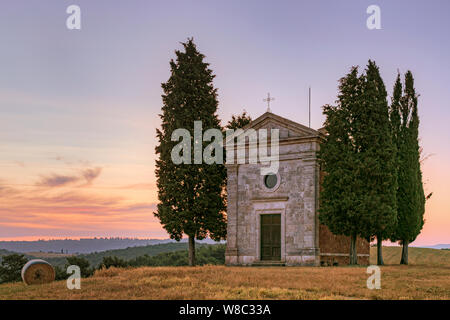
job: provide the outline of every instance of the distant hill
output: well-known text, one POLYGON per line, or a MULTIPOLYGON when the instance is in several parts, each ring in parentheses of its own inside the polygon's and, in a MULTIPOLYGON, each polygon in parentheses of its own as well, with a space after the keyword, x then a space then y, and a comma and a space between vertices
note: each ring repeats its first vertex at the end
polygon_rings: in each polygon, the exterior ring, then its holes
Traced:
MULTIPOLYGON (((125 260, 130 260, 140 256, 148 255, 149 256, 154 256, 161 253, 165 253, 183 250, 187 250, 187 242, 170 242, 172 243, 167 243, 145 246, 131 247, 124 249, 108 250, 106 251, 77 255, 85 258, 89 261, 91 266, 97 267, 102 261, 104 257, 111 256, 115 256, 125 260)), ((45 254, 37 254, 33 257, 44 259, 53 265, 62 267, 67 263, 66 256, 57 256, 45 254)), ((206 244, 197 243, 197 248, 206 245, 206 244)))
POLYGON ((0 249, 5 249, 11 251, 23 253, 32 252, 47 252, 71 254, 85 254, 95 252, 117 249, 123 249, 136 246, 144 246, 163 243, 173 242, 175 240, 166 239, 162 240, 158 239, 144 239, 122 238, 87 238, 76 240, 72 239, 50 240, 24 241, 0 241, 0 249))
MULTIPOLYGON (((423 265, 450 266, 450 250, 445 250, 425 248, 410 247, 408 251, 410 265, 423 265)), ((398 265, 400 261, 402 248, 395 246, 383 246, 383 259, 385 264, 390 265, 398 265)), ((370 264, 376 264, 376 247, 371 247, 370 264)))
MULTIPOLYGON (((123 238, 86 238, 84 239, 76 240, 72 239, 50 240, 24 241, 0 241, 0 249, 3 249, 20 253, 37 252, 73 254, 86 254, 110 250, 123 249, 132 247, 145 246, 157 244, 172 243, 176 242, 175 240, 167 239, 145 239, 123 238)), ((210 239, 206 239, 199 242, 204 243, 214 244, 215 242, 210 239)), ((181 242, 187 242, 184 238, 181 242)))
POLYGON ((441 249, 450 249, 450 244, 436 244, 438 245, 428 246, 420 246, 423 248, 441 249))

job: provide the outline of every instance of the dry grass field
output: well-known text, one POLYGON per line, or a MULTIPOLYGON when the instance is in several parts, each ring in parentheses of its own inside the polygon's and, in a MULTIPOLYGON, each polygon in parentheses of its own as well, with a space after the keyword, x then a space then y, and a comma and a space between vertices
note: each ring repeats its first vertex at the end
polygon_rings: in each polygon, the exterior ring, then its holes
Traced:
MULTIPOLYGON (((439 263, 421 264, 405 266, 389 265, 381 268, 381 290, 369 290, 366 286, 368 275, 365 267, 229 267, 222 266, 184 267, 147 267, 135 269, 111 269, 98 271, 92 278, 82 279, 81 290, 67 290, 65 280, 46 285, 26 286, 21 283, 0 285, 0 299, 450 299, 450 260, 444 260, 439 263)), ((396 261, 395 249, 385 249, 386 263, 391 263, 389 256, 396 261)), ((412 261, 416 259, 412 249, 412 261)), ((448 251, 443 254, 448 258, 448 251)), ((441 251, 434 253, 440 255, 441 251)))
MULTIPOLYGON (((450 250, 444 250, 423 248, 419 248, 409 247, 409 261, 412 265, 443 266, 450 266, 450 250)), ((391 265, 398 265, 401 259, 401 247, 392 247, 383 247, 383 257, 385 264, 391 265)), ((376 247, 371 247, 370 258, 370 264, 376 264, 376 247)))

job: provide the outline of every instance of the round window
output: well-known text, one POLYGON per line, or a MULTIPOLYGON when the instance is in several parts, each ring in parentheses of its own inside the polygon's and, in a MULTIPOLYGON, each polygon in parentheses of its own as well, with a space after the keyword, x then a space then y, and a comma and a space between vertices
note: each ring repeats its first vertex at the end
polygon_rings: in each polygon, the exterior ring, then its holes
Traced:
POLYGON ((273 189, 277 184, 278 180, 277 175, 273 174, 269 174, 265 176, 264 181, 265 186, 269 189, 273 189))

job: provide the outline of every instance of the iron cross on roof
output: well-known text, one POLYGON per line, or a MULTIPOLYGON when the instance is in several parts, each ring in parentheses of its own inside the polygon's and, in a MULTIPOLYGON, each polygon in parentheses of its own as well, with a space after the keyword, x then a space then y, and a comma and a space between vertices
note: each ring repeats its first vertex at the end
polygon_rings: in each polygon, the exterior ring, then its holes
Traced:
POLYGON ((271 112, 270 107, 270 102, 275 100, 275 98, 271 97, 270 94, 269 92, 267 98, 263 99, 264 102, 267 102, 267 112, 271 112))

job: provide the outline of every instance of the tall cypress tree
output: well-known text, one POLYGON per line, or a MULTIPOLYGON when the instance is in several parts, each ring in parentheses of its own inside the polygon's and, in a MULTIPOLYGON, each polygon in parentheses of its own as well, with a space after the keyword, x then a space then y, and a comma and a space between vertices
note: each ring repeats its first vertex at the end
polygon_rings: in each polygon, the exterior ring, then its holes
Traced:
MULTIPOLYGON (((185 233, 189 239, 189 265, 195 265, 195 238, 200 240, 209 236, 216 241, 226 237, 226 201, 225 196, 226 170, 223 164, 193 164, 182 163, 174 164, 171 157, 172 150, 178 141, 171 141, 173 130, 184 128, 189 131, 192 140, 187 144, 191 149, 191 161, 194 157, 194 146, 199 143, 198 139, 194 141, 194 121, 202 121, 203 130, 215 128, 222 130, 217 114, 217 90, 213 85, 214 76, 208 63, 204 62, 205 56, 198 51, 192 39, 183 44, 184 52, 176 51, 176 61, 170 60, 171 75, 168 81, 162 84, 163 92, 162 123, 161 130, 157 129, 157 137, 160 144, 155 148, 159 158, 156 162, 156 171, 159 203, 155 214, 172 239, 180 240, 185 233)), ((202 150, 210 142, 202 142, 202 150)))
POLYGON ((323 112, 326 117, 324 127, 327 132, 326 140, 322 143, 319 153, 319 157, 322 169, 325 173, 320 196, 319 218, 321 223, 326 224, 332 233, 345 235, 350 237, 350 264, 357 264, 357 253, 356 242, 357 236, 361 236, 361 231, 364 227, 365 222, 362 213, 359 209, 360 197, 359 189, 364 186, 355 178, 355 171, 359 167, 358 156, 358 147, 355 141, 354 136, 358 124, 353 120, 354 113, 360 106, 360 101, 362 93, 362 80, 358 75, 358 68, 354 66, 347 75, 340 79, 338 98, 335 105, 324 105, 323 112))
POLYGON ((326 117, 325 128, 328 133, 325 141, 321 146, 319 157, 325 174, 320 199, 319 220, 329 227, 330 231, 336 234, 342 234, 351 237, 350 254, 350 264, 357 264, 356 240, 357 236, 365 238, 378 237, 380 244, 382 239, 390 235, 390 229, 396 220, 396 182, 395 147, 392 141, 387 94, 377 66, 370 60, 364 74, 358 77, 358 71, 356 67, 345 77, 340 80, 339 94, 336 106, 324 106, 324 113, 326 117))
POLYGON ((377 265, 383 265, 382 250, 382 241, 389 238, 397 222, 397 203, 396 199, 397 181, 396 148, 392 138, 392 133, 390 121, 389 106, 387 99, 387 92, 378 67, 375 62, 369 60, 366 70, 361 112, 359 116, 360 127, 355 137, 360 148, 360 157, 362 170, 358 171, 363 175, 359 178, 365 182, 365 191, 362 210, 366 212, 368 218, 366 236, 377 237, 377 265))
MULTIPOLYGON (((413 103, 412 108, 411 125, 410 123, 413 156, 414 166, 416 171, 415 196, 415 204, 417 216, 417 224, 415 230, 414 239, 410 240, 410 242, 414 241, 420 233, 423 227, 424 223, 425 204, 428 197, 425 196, 422 177, 421 162, 421 148, 419 142, 419 126, 420 122, 418 112, 418 97, 415 92, 414 83, 414 79, 411 71, 408 71, 405 76, 406 77, 405 84, 405 88, 413 103)), ((408 252, 406 252, 406 259, 403 261, 408 265, 408 252)))
POLYGON ((399 161, 398 159, 400 154, 398 150, 402 144, 402 141, 400 135, 402 121, 401 120, 401 111, 402 89, 402 85, 400 75, 398 73, 396 81, 394 85, 392 100, 390 108, 390 119, 392 136, 393 142, 396 148, 397 152, 397 167, 399 161))
POLYGON ((405 85, 403 95, 400 99, 401 87, 400 78, 398 77, 394 89, 393 102, 391 108, 391 120, 393 132, 397 132, 398 158, 398 187, 397 191, 398 211, 398 224, 391 237, 391 241, 399 241, 402 245, 402 251, 401 264, 408 264, 408 246, 419 235, 424 223, 425 200, 420 163, 420 151, 418 137, 419 122, 418 111, 418 101, 414 86, 413 74, 409 71, 405 75, 405 85))

